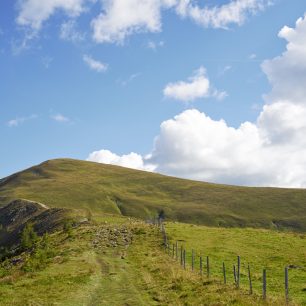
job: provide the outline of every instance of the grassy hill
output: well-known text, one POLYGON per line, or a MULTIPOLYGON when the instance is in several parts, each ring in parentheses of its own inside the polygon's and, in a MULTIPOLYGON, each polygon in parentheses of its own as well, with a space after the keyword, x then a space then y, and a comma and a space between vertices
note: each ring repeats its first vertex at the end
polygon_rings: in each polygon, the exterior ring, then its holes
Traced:
POLYGON ((69 234, 60 230, 48 235, 48 240, 42 239, 34 249, 27 250, 17 256, 8 258, 0 263, 0 305, 22 306, 27 305, 60 305, 64 306, 99 305, 113 306, 134 305, 234 305, 238 306, 273 305, 284 305, 284 298, 269 296, 268 302, 263 302, 259 294, 249 295, 246 290, 236 290, 233 284, 224 285, 218 279, 202 277, 197 273, 192 273, 189 268, 185 270, 181 269, 178 262, 166 254, 162 246, 162 237, 158 229, 133 218, 110 216, 101 217, 99 222, 85 223, 73 228, 69 234))
POLYGON ((97 215, 104 213, 138 217, 145 219, 154 217, 163 209, 168 219, 189 223, 201 224, 210 226, 239 227, 287 228, 306 232, 306 189, 255 188, 213 184, 175 178, 147 172, 128 169, 121 167, 68 159, 57 159, 48 161, 0 180, 0 205, 6 204, 13 199, 22 198, 44 203, 50 207, 86 209, 89 214, 97 215))

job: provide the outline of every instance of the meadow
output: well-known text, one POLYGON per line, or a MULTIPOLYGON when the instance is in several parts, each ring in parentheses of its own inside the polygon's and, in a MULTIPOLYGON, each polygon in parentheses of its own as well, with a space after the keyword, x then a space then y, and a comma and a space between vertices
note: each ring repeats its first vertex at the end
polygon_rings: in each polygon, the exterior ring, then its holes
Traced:
POLYGON ((196 274, 180 269, 177 262, 164 253, 161 234, 157 228, 135 219, 119 217, 108 215, 90 223, 73 229, 69 235, 65 232, 60 231, 49 235, 51 254, 44 266, 36 267, 27 265, 28 269, 24 269, 25 265, 33 260, 32 255, 26 252, 18 256, 21 261, 17 265, 13 265, 7 260, 0 264, 0 305, 7 305, 22 306, 29 305, 123 305, 178 305, 266 305, 258 295, 250 296, 237 290, 232 286, 225 286, 220 282, 203 278, 196 274), (122 238, 125 234, 131 239, 128 243, 122 238))
POLYGON ((242 289, 247 292, 249 288, 247 264, 250 265, 252 279, 254 291, 260 296, 262 292, 262 271, 264 267, 267 272, 267 294, 268 298, 281 297, 285 298, 284 281, 284 270, 285 266, 289 266, 289 294, 291 300, 306 306, 306 235, 301 233, 281 232, 263 229, 241 228, 217 228, 170 222, 166 222, 166 231, 172 244, 178 241, 179 245, 184 247, 187 251, 187 257, 188 269, 191 269, 191 250, 194 249, 196 254, 196 259, 195 263, 197 271, 199 271, 199 257, 202 256, 204 263, 204 275, 206 272, 206 256, 209 256, 210 264, 210 274, 213 279, 218 279, 223 282, 223 276, 222 263, 225 263, 227 274, 227 284, 234 284, 233 264, 237 266, 237 256, 241 256, 241 278, 240 285, 242 289))

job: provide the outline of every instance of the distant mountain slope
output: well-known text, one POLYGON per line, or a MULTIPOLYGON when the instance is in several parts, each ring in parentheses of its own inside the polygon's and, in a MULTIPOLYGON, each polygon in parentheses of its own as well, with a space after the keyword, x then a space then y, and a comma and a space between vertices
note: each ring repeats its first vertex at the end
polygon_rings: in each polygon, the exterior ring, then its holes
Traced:
POLYGON ((51 207, 81 208, 89 210, 94 214, 105 213, 120 214, 144 218, 155 216, 159 211, 164 210, 166 217, 178 221, 216 226, 237 226, 288 228, 306 232, 306 189, 255 188, 213 184, 169 177, 157 174, 129 169, 121 167, 68 159, 57 159, 48 161, 0 180, 0 205, 6 204, 11 200, 17 198, 23 198, 44 203, 51 207))

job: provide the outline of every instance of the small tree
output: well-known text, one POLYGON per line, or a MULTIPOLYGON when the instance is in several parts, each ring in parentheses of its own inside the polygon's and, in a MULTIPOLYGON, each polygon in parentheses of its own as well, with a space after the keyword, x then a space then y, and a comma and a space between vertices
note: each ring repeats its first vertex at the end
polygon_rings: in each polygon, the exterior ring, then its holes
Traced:
POLYGON ((21 245, 24 250, 30 249, 34 247, 38 239, 38 237, 35 231, 34 230, 33 226, 31 223, 27 223, 22 232, 21 237, 21 245))

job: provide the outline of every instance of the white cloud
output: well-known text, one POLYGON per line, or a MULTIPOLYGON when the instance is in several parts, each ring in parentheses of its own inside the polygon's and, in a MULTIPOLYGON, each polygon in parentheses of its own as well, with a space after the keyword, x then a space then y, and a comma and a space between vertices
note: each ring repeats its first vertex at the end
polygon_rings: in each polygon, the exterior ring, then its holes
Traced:
MULTIPOLYGON (((102 0, 103 4, 103 12, 92 21, 93 35, 94 40, 99 43, 123 43, 126 37, 132 34, 142 32, 157 32, 161 31, 162 25, 161 14, 164 9, 174 9, 178 15, 184 18, 190 18, 200 25, 205 27, 222 28, 226 28, 231 24, 237 24, 241 25, 244 22, 248 15, 252 15, 265 8, 271 1, 267 0, 234 0, 221 6, 207 7, 202 8, 197 5, 197 1, 193 0, 147 0, 143 1, 133 0, 102 0)), ((151 47, 155 49, 155 44, 150 43, 151 47)))
MULTIPOLYGON (((268 0, 233 0, 221 6, 207 7, 200 7, 195 0, 102 0, 102 12, 91 21, 91 25, 93 32, 93 39, 98 43, 123 43, 127 36, 136 33, 150 32, 152 33, 161 31, 162 27, 162 10, 173 9, 180 16, 184 18, 190 18, 197 23, 204 27, 225 28, 232 24, 242 24, 248 16, 254 14, 263 9, 272 1, 268 0)), ((18 15, 16 19, 17 24, 32 29, 36 34, 42 27, 44 22, 48 20, 52 15, 59 11, 63 12, 70 18, 76 18, 89 9, 87 4, 96 2, 98 0, 19 0, 17 8, 18 10, 18 15)), ((73 34, 71 40, 78 41, 82 38, 83 34, 75 31, 73 21, 62 24, 61 35, 64 39, 68 39, 68 32, 73 34)), ((152 43, 148 44, 155 50, 157 46, 156 43, 152 43)))
POLYGON ((60 38, 64 40, 74 42, 72 43, 77 43, 85 40, 85 33, 79 32, 77 29, 77 25, 76 20, 72 19, 71 19, 63 23, 62 24, 60 30, 60 38))
POLYGON ((57 115, 52 115, 51 118, 52 119, 56 121, 61 123, 65 123, 70 122, 70 119, 67 117, 61 114, 55 114, 57 115))
POLYGON ((164 41, 157 41, 159 42, 152 41, 148 41, 146 47, 147 45, 147 48, 152 50, 155 51, 159 48, 164 46, 164 41))
POLYGON ((297 103, 305 104, 306 102, 306 58, 306 22, 304 17, 297 20, 295 29, 285 26, 279 33, 279 37, 287 40, 287 45, 286 50, 282 55, 271 60, 265 61, 262 65, 263 70, 266 74, 272 86, 272 90, 270 94, 266 96, 266 101, 269 103, 280 100, 288 100, 297 103))
POLYGON ((196 3, 196 1, 188 0, 179 0, 176 9, 177 13, 181 16, 185 18, 187 17, 190 18, 198 24, 204 27, 221 28, 227 29, 229 25, 234 24, 240 25, 244 23, 247 17, 256 13, 259 11, 263 10, 266 6, 271 4, 271 1, 265 0, 234 0, 220 6, 208 7, 200 8, 196 3))
POLYGON ((127 36, 139 32, 159 32, 161 29, 161 9, 170 7, 175 4, 176 0, 147 0, 143 1, 135 0, 102 0, 104 7, 103 13, 102 13, 92 21, 93 37, 96 42, 103 43, 122 43, 127 36))
POLYGON ((188 110, 172 119, 162 123, 160 134, 157 138, 149 162, 156 164, 156 171, 185 177, 218 182, 248 185, 283 186, 294 187, 306 187, 306 91, 305 87, 306 63, 305 56, 301 56, 306 46, 306 18, 298 20, 295 28, 284 27, 279 36, 288 40, 286 51, 280 57, 264 62, 263 67, 272 86, 272 91, 266 98, 266 103, 255 123, 245 122, 238 128, 229 127, 224 121, 215 121, 196 110, 188 110))
POLYGON ((33 114, 33 115, 25 117, 17 117, 8 121, 7 124, 10 127, 17 127, 21 125, 27 121, 35 119, 38 117, 37 115, 33 114))
POLYGON ((200 68, 194 71, 193 76, 190 77, 187 82, 183 81, 179 81, 174 83, 170 83, 164 88, 163 93, 165 97, 167 97, 182 101, 187 102, 193 101, 200 98, 210 97, 211 96, 216 98, 220 100, 225 98, 227 96, 226 92, 220 92, 215 89, 211 88, 210 82, 206 75, 206 71, 204 67, 200 67, 200 68))
POLYGON ((119 156, 113 153, 108 150, 99 150, 101 151, 96 151, 90 154, 87 159, 88 161, 92 161, 101 163, 110 164, 126 167, 140 170, 144 170, 149 171, 153 170, 152 166, 148 165, 144 165, 144 162, 142 156, 133 152, 130 153, 126 155, 119 156))
POLYGON ((214 182, 244 185, 289 187, 306 187, 306 79, 306 58, 303 54, 306 47, 306 17, 298 20, 295 28, 284 27, 279 36, 286 39, 288 43, 286 50, 282 55, 271 60, 265 61, 262 67, 272 85, 272 92, 266 96, 266 103, 255 123, 244 122, 237 128, 231 127, 223 120, 214 120, 195 109, 187 110, 171 119, 164 121, 161 125, 159 134, 154 143, 154 148, 148 157, 142 159, 144 166, 148 164, 153 165, 155 171, 176 176, 214 182))
POLYGON ((87 64, 89 68, 97 72, 104 72, 108 69, 108 65, 101 62, 92 58, 91 56, 87 55, 83 55, 83 61, 87 64))
POLYGON ((80 15, 85 9, 85 3, 88 0, 25 0, 20 0, 18 3, 19 14, 16 20, 17 24, 22 26, 26 26, 31 28, 36 31, 40 30, 44 21, 45 21, 58 10, 62 10, 70 17, 76 17, 80 15))

